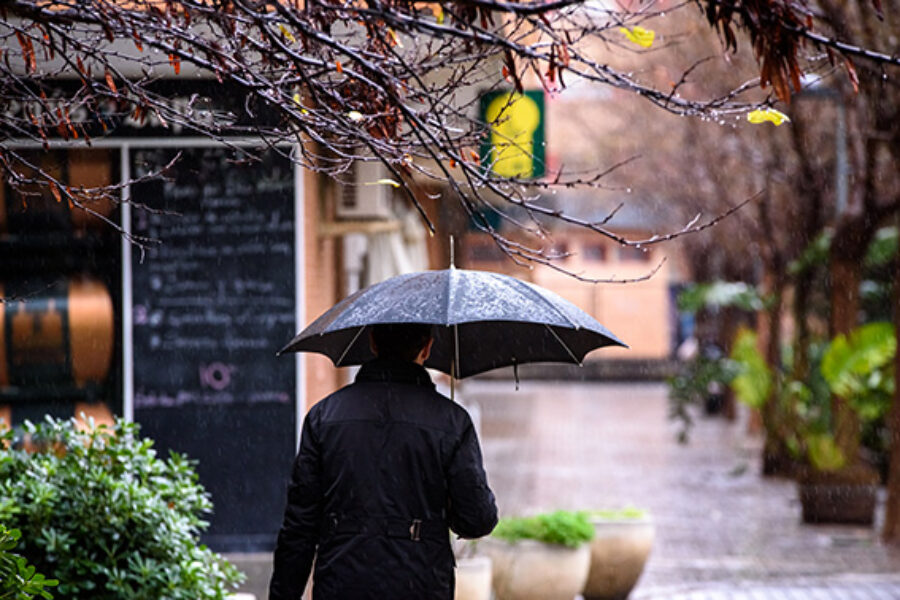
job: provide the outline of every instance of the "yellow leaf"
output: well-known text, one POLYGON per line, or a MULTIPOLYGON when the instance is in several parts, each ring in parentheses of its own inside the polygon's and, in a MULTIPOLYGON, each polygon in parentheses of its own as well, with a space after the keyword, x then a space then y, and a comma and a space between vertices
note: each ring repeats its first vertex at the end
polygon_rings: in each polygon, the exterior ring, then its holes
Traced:
POLYGON ((433 12, 436 18, 437 24, 443 24, 444 20, 444 13, 442 5, 438 4, 433 8, 433 12))
POLYGON ((305 115, 309 114, 308 110, 302 105, 301 97, 299 93, 294 93, 292 98, 294 103, 300 108, 300 112, 305 115))
POLYGON ((747 114, 747 119, 750 123, 759 124, 766 122, 771 122, 775 125, 778 126, 785 122, 791 122, 787 115, 777 110, 769 108, 764 109, 757 109, 747 114))
POLYGON ((283 24, 279 24, 278 26, 280 30, 284 37, 293 43, 296 43, 296 39, 291 33, 283 24))
POLYGON ((387 28, 387 32, 392 41, 393 45, 400 47, 398 48, 403 48, 403 45, 399 38, 392 28, 387 28))
POLYGON ((358 111, 353 110, 347 113, 347 117, 351 120, 355 122, 359 121, 363 119, 363 115, 358 111))
POLYGON ((652 30, 646 29, 640 26, 636 26, 631 29, 624 27, 620 27, 620 30, 628 40, 642 47, 648 48, 652 46, 655 36, 655 32, 652 30))
POLYGON ((379 179, 373 182, 368 182, 364 185, 389 185, 396 188, 399 188, 401 184, 392 179, 384 178, 383 179, 379 179))

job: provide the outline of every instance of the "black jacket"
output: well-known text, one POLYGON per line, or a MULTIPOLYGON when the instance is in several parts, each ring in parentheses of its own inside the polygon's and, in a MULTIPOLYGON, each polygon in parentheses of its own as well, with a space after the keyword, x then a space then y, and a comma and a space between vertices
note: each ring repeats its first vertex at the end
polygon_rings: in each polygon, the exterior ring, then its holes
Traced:
POLYGON ((277 539, 269 600, 299 600, 314 560, 313 593, 314 600, 388 599, 393 600, 452 599, 454 587, 453 562, 448 527, 465 539, 487 535, 496 524, 497 513, 493 494, 486 483, 478 440, 467 411, 437 392, 426 371, 416 364, 377 359, 362 366, 354 383, 336 392, 312 407, 304 421, 299 452, 293 467, 284 522, 277 539))

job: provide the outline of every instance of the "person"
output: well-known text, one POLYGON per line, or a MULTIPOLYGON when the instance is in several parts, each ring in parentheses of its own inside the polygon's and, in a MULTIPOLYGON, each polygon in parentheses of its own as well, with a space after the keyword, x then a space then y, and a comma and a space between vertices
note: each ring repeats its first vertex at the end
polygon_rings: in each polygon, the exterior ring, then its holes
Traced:
POLYGON ((369 340, 376 358, 361 366, 354 382, 316 403, 304 420, 299 451, 293 465, 284 520, 277 538, 269 600, 300 600, 314 563, 312 599, 453 600, 455 584, 450 530, 462 538, 477 538, 491 533, 498 519, 495 498, 487 483, 477 436, 467 411, 437 392, 424 366, 433 343, 430 325, 374 325, 369 340))

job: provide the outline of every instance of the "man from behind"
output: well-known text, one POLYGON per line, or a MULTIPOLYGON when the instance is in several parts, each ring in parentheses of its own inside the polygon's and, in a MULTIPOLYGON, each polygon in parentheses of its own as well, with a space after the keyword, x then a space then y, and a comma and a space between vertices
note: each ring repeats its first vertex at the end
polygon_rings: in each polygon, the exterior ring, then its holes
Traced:
POLYGON ((376 358, 361 367, 355 381, 316 404, 304 420, 300 449, 293 466, 284 521, 277 540, 269 598, 273 600, 299 600, 314 563, 313 600, 389 599, 394 600, 452 600, 454 592, 454 563, 448 529, 467 539, 487 535, 497 523, 497 508, 485 475, 478 440, 467 411, 438 393, 424 367, 433 343, 430 326, 414 324, 375 325, 370 338, 376 358))

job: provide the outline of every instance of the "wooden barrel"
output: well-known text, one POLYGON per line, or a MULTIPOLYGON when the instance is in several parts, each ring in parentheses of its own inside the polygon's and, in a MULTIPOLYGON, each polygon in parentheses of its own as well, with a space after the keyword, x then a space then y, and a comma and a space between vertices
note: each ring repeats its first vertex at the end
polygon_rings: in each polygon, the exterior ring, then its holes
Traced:
POLYGON ((102 282, 87 278, 73 278, 51 283, 42 288, 31 282, 26 293, 24 286, 8 283, 0 288, 0 297, 5 299, 0 306, 0 387, 48 388, 71 385, 81 388, 90 383, 101 384, 110 372, 114 341, 114 314, 111 296, 102 282))
MULTIPOLYGON (((63 197, 58 187, 55 191, 49 186, 26 185, 19 191, 13 190, 7 183, 0 184, 0 234, 24 234, 32 232, 60 231, 78 233, 90 228, 105 226, 103 218, 108 218, 115 207, 110 197, 90 193, 111 184, 115 155, 108 149, 71 149, 73 150, 36 151, 34 156, 29 156, 35 164, 39 164, 42 170, 59 181, 67 182, 70 192, 77 197, 80 207, 71 204, 63 197)), ((22 167, 18 169, 24 177, 37 177, 33 170, 22 167)))

